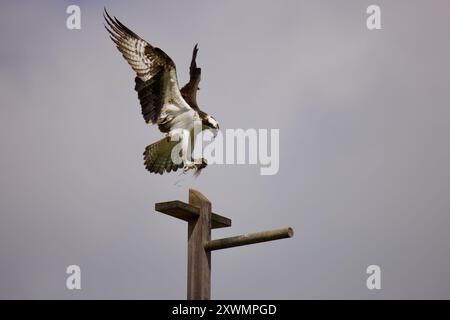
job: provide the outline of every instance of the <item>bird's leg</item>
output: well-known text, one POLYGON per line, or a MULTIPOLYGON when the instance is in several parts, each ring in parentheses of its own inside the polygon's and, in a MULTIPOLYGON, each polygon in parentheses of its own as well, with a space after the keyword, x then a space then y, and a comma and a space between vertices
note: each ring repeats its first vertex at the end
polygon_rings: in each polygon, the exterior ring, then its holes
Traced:
POLYGON ((183 172, 186 172, 191 169, 195 169, 196 167, 196 166, 195 162, 190 161, 186 161, 183 168, 183 172))
POLYGON ((177 128, 172 130, 166 134, 166 138, 168 141, 177 142, 171 151, 171 161, 176 165, 184 164, 184 170, 185 168, 187 171, 186 164, 188 162, 187 155, 187 150, 188 146, 185 142, 189 140, 186 137, 186 130, 181 128, 177 128))
POLYGON ((205 164, 207 164, 207 160, 204 158, 195 158, 193 162, 197 167, 202 166, 205 164))
POLYGON ((195 162, 191 161, 190 138, 190 132, 187 130, 183 130, 182 147, 182 153, 183 161, 184 165, 183 170, 185 172, 191 169, 195 168, 195 162))

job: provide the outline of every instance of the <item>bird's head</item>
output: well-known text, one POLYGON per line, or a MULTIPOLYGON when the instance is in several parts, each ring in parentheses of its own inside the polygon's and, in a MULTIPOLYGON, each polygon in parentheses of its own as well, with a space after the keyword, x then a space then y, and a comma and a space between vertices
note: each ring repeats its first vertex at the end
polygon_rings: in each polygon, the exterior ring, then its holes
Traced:
POLYGON ((203 125, 209 129, 213 130, 216 134, 219 129, 219 125, 218 123, 212 116, 208 115, 204 118, 203 125))

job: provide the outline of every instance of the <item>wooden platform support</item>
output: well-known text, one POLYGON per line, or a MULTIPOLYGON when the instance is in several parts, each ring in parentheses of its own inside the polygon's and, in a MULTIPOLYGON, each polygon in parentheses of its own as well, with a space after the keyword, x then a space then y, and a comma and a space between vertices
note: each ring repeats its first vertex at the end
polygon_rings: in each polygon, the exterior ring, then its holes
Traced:
POLYGON ((168 215, 188 222, 188 230, 187 297, 188 300, 207 300, 211 298, 211 251, 257 243, 293 237, 293 228, 286 228, 260 232, 220 239, 211 240, 211 229, 229 227, 231 226, 231 219, 222 216, 211 211, 211 203, 205 196, 198 191, 189 188, 189 204, 179 201, 174 201, 155 203, 155 210, 168 215))

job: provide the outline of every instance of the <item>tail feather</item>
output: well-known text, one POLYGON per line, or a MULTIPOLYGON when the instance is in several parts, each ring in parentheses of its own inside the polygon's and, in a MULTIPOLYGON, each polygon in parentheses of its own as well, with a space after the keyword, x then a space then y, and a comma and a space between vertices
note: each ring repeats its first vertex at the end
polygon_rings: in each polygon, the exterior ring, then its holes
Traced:
MULTIPOLYGON (((158 174, 162 174, 165 172, 177 171, 178 169, 183 167, 183 162, 176 164, 172 161, 172 149, 180 142, 176 141, 172 141, 166 137, 152 144, 147 146, 143 154, 144 158, 144 164, 147 170, 153 173, 158 174)), ((200 163, 196 164, 194 168, 194 176, 197 177, 200 173, 207 165, 206 159, 202 159, 200 163)))
POLYGON ((172 141, 168 138, 164 138, 146 147, 144 153, 144 164, 147 170, 153 173, 157 173, 162 174, 166 171, 167 172, 175 171, 179 168, 183 167, 183 163, 177 164, 173 163, 171 157, 172 149, 177 145, 178 141, 172 141))

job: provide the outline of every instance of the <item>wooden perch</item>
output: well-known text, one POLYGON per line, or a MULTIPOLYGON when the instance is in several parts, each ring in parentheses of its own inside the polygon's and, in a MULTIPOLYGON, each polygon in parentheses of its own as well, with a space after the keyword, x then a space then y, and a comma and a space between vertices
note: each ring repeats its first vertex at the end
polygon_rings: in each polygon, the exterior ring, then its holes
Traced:
MULTIPOLYGON (((171 216, 188 222, 199 217, 200 213, 200 209, 199 208, 183 202, 176 200, 174 201, 155 203, 155 210, 159 212, 164 213, 171 216)), ((232 222, 231 219, 227 218, 215 213, 211 213, 211 228, 214 229, 219 228, 230 227, 232 222)))
MULTIPOLYGON (((211 251, 256 243, 263 242, 293 237, 293 228, 286 228, 255 233, 214 240, 211 240, 211 229, 216 228, 231 227, 231 219, 225 217, 211 212, 211 202, 200 192, 189 188, 189 203, 185 203, 181 201, 160 202, 155 204, 155 210, 171 216, 188 222, 188 240, 187 287, 187 296, 188 300, 206 300, 210 299, 211 293, 211 251)), ((196 70, 195 58, 197 48, 194 48, 193 56, 191 66, 191 70, 196 70)))
POLYGON ((206 243, 205 248, 206 250, 210 251, 229 248, 239 246, 269 241, 281 239, 286 238, 291 238, 293 235, 293 229, 289 227, 289 228, 278 229, 276 230, 266 231, 237 236, 225 238, 220 239, 212 240, 206 243))

